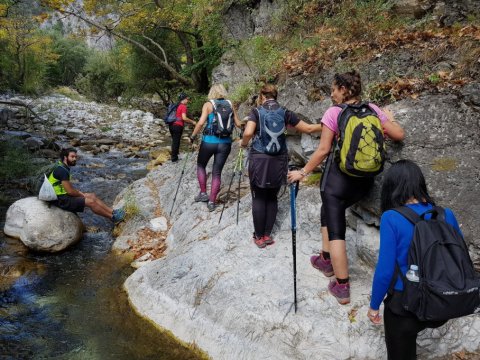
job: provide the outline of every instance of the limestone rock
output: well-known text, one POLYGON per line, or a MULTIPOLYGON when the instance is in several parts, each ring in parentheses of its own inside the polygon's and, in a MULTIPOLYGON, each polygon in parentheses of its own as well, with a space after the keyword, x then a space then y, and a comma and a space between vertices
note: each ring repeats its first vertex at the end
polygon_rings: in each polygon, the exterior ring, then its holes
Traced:
POLYGON ((423 17, 427 12, 427 11, 431 10, 437 1, 435 0, 394 0, 394 8, 397 13, 404 15, 409 15, 414 17, 419 18, 423 17))
POLYGON ((149 223, 149 228, 153 231, 155 232, 164 231, 168 230, 168 226, 167 219, 164 217, 156 217, 158 218, 151 219, 149 223))
POLYGON ((76 138, 82 136, 84 133, 84 131, 80 129, 76 128, 70 128, 66 130, 67 137, 68 136, 74 138, 76 138))
POLYGON ((6 108, 1 108, 0 111, 0 126, 5 126, 10 120, 15 119, 15 113, 13 110, 6 108))
MULTIPOLYGON (((172 208, 171 226, 166 240, 168 245, 166 256, 158 260, 146 262, 128 278, 124 285, 132 304, 141 315, 170 330, 178 337, 187 342, 194 342, 214 359, 316 359, 321 352, 326 359, 386 359, 383 326, 373 326, 366 317, 374 265, 377 257, 379 233, 376 227, 367 225, 360 217, 356 217, 355 231, 347 228, 346 240, 352 290, 352 303, 341 307, 327 291, 328 280, 309 264, 309 257, 321 249, 319 217, 321 202, 318 188, 301 186, 297 200, 297 278, 298 312, 294 315, 292 306, 293 300, 292 251, 288 190, 279 195, 279 211, 273 234, 276 244, 260 250, 252 242, 251 196, 248 191, 240 198, 238 226, 236 202, 228 202, 219 225, 220 207, 209 213, 204 204, 194 202, 193 197, 198 191, 195 171, 186 171, 173 208, 172 203, 180 174, 176 164, 167 163, 160 169, 150 172, 147 178, 138 181, 127 190, 135 195, 146 219, 153 219, 157 201, 168 211, 172 208), (157 189, 148 194, 145 187, 157 189)), ((461 350, 477 351, 480 332, 480 317, 470 316, 451 321, 442 327, 422 332, 419 337, 418 353, 421 359, 432 359, 461 350)), ((141 224, 126 222, 125 232, 132 233, 132 228, 141 224)), ((231 173, 234 164, 227 162, 223 173, 231 173)), ((194 169, 195 159, 188 159, 186 169, 194 169)), ((236 155, 239 146, 233 145, 231 154, 236 155)))
POLYGON ((11 205, 7 212, 4 230, 6 235, 19 239, 29 248, 36 251, 57 252, 63 250, 81 239, 83 230, 83 225, 81 220, 76 214, 62 210, 54 206, 48 207, 48 203, 42 201, 35 197, 29 197, 17 201, 11 205))
POLYGON ((34 136, 27 138, 25 141, 25 143, 28 149, 33 150, 39 149, 43 147, 45 144, 45 140, 39 137, 34 136))

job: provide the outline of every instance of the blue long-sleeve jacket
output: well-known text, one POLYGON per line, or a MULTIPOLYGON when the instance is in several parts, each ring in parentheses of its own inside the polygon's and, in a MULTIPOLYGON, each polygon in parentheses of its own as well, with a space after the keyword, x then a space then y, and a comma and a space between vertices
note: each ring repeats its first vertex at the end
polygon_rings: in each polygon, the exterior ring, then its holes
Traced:
MULTIPOLYGON (((382 214, 380 225, 380 247, 378 260, 373 280, 370 307, 374 310, 378 310, 380 305, 388 291, 395 269, 397 261, 403 274, 407 272, 407 262, 409 246, 413 237, 414 225, 399 213, 393 210, 388 210, 382 214)), ((457 221, 451 209, 445 208, 445 213, 446 221, 450 224, 461 234, 462 234, 457 221)), ((432 205, 427 203, 419 203, 406 205, 419 214, 421 214, 432 208, 432 205)), ((399 275, 393 289, 403 291, 403 284, 399 275)))

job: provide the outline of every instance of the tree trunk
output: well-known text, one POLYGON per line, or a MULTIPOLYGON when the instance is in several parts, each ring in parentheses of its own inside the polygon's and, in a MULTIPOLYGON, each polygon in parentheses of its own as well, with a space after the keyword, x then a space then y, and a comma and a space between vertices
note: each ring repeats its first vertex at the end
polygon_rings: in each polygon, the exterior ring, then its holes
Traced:
POLYGON ((107 32, 123 40, 140 49, 152 58, 164 69, 168 72, 173 79, 177 80, 183 84, 189 86, 193 86, 193 81, 177 72, 173 67, 168 64, 142 44, 131 38, 123 34, 98 23, 79 14, 72 11, 64 10, 59 10, 60 12, 65 14, 74 16, 78 18, 96 28, 107 32))
MULTIPOLYGON (((197 76, 198 91, 205 93, 208 91, 209 85, 209 80, 206 65, 203 65, 199 70, 197 76)), ((203 48, 204 45, 203 40, 199 35, 196 35, 195 38, 196 44, 198 51, 198 61, 203 62, 205 61, 206 57, 203 48)))

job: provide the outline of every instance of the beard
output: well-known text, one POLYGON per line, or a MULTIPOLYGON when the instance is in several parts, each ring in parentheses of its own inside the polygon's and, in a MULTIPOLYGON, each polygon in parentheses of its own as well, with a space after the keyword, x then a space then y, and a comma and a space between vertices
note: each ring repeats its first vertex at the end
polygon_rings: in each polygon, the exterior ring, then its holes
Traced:
POLYGON ((67 159, 67 164, 69 167, 77 165, 76 164, 76 160, 70 161, 67 159))

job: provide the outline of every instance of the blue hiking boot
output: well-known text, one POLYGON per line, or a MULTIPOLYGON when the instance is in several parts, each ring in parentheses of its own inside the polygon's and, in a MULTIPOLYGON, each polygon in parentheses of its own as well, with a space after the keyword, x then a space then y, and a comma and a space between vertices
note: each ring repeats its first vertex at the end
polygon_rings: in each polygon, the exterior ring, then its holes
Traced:
POLYGON ((116 225, 124 220, 126 214, 124 209, 122 208, 118 209, 114 209, 112 213, 112 220, 114 223, 116 225))

